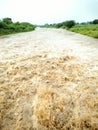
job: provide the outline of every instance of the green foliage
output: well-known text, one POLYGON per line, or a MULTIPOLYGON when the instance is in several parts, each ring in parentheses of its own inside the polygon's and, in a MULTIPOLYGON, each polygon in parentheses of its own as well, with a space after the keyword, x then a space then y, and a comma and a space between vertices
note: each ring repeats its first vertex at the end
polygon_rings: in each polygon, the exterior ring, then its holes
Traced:
POLYGON ((66 21, 59 23, 49 24, 51 25, 48 24, 46 24, 42 27, 46 27, 50 28, 48 27, 53 28, 60 28, 67 29, 71 31, 86 35, 96 38, 98 38, 98 19, 95 19, 95 20, 87 22, 83 22, 79 24, 80 23, 77 23, 73 20, 66 21))
POLYGON ((29 24, 31 23, 26 22, 18 23, 20 22, 13 23, 11 18, 4 18, 4 19, 0 21, 0 35, 9 34, 13 33, 24 32, 31 31, 35 29, 35 25, 29 24))
POLYGON ((74 20, 68 20, 70 21, 65 21, 60 23, 52 24, 48 25, 50 24, 46 24, 42 27, 48 27, 61 28, 67 28, 65 29, 70 28, 74 26, 76 25, 74 24, 76 24, 74 20))
POLYGON ((95 19, 93 22, 93 24, 98 24, 98 19, 95 19))
POLYGON ((63 25, 63 23, 58 23, 58 25, 57 23, 55 27, 57 28, 61 28, 63 25))
POLYGON ((71 21, 66 21, 65 25, 67 26, 65 27, 72 28, 74 25, 75 27, 75 21, 73 20, 69 20, 71 21))
POLYGON ((80 25, 76 25, 69 30, 75 32, 82 34, 90 36, 96 38, 98 38, 98 25, 96 24, 83 24, 85 25, 81 24, 80 25))
POLYGON ((8 28, 8 25, 4 22, 0 21, 0 29, 4 29, 8 28))
POLYGON ((7 24, 12 24, 13 23, 11 18, 3 18, 3 20, 2 21, 7 24))

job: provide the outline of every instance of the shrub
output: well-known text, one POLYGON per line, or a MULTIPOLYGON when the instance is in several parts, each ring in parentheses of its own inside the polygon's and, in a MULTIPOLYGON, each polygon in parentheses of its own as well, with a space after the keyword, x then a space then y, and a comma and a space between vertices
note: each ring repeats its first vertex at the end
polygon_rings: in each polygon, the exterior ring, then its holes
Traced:
POLYGON ((65 25, 69 28, 73 27, 74 25, 75 27, 75 21, 73 20, 69 20, 71 21, 66 21, 65 25))
POLYGON ((0 35, 8 34, 20 32, 24 32, 31 31, 35 29, 35 25, 29 24, 31 23, 26 22, 18 23, 20 22, 13 23, 11 18, 4 18, 4 19, 0 21, 0 35))
POLYGON ((86 25, 79 24, 81 25, 77 25, 71 28, 70 31, 76 32, 82 34, 90 36, 96 38, 98 38, 98 25, 96 24, 97 25, 93 24, 84 24, 86 25))
POLYGON ((95 19, 93 22, 93 24, 98 24, 98 19, 95 19))

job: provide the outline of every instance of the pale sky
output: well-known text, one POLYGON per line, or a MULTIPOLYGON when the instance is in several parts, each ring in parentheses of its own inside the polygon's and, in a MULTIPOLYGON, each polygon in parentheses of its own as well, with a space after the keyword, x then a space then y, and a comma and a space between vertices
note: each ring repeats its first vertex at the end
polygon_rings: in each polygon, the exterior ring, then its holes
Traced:
POLYGON ((98 19, 98 0, 0 0, 0 19, 7 17, 8 17, 12 18, 13 22, 17 22, 17 21, 21 22, 24 21, 29 22, 33 24, 40 24, 51 23, 55 23, 62 22, 68 20, 74 20, 77 22, 84 22, 91 21, 95 19, 98 19))

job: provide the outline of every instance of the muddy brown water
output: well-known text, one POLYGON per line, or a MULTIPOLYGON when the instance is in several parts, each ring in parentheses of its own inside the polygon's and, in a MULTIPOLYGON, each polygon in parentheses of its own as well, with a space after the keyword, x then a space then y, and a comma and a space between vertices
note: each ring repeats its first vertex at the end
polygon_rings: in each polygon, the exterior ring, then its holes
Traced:
POLYGON ((0 37, 0 130, 70 130, 98 130, 98 40, 90 37, 78 34, 61 29, 55 29, 37 28, 35 31, 31 32, 8 35, 0 37))

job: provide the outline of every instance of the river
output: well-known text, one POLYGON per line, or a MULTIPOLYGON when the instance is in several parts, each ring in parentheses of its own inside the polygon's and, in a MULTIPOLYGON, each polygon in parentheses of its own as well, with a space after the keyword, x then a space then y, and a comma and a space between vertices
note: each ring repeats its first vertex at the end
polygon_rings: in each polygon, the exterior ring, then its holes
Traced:
POLYGON ((71 130, 98 129, 98 40, 90 37, 67 31, 68 30, 61 29, 37 28, 35 31, 2 36, 0 38, 0 130, 59 130, 71 130))

